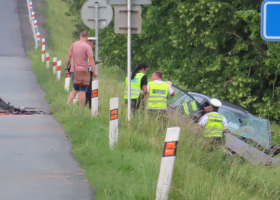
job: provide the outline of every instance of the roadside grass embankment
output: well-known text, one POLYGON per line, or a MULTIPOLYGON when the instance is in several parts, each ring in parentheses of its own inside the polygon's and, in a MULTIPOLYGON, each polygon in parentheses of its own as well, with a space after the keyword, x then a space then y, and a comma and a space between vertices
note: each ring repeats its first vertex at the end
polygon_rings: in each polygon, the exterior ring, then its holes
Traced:
MULTIPOLYGON (((86 176, 96 193, 95 199, 127 200, 132 199, 150 200, 155 199, 155 195, 166 129, 169 126, 178 126, 175 118, 164 124, 160 119, 152 119, 139 112, 135 113, 131 122, 127 122, 127 114, 123 99, 125 74, 116 66, 101 66, 99 73, 100 88, 99 97, 100 104, 98 117, 91 119, 91 112, 86 108, 81 110, 77 103, 70 106, 65 106, 69 93, 64 90, 64 72, 60 83, 52 73, 52 67, 46 70, 46 65, 41 62, 41 50, 34 50, 28 54, 39 82, 46 93, 46 98, 55 117, 62 125, 69 139, 73 145, 73 155, 85 171, 86 176), (119 122, 119 141, 114 150, 110 150, 108 137, 109 129, 109 100, 113 97, 120 97, 119 122)), ((280 166, 273 167, 253 165, 243 160, 238 156, 231 157, 227 155, 219 148, 209 151, 210 146, 204 139, 196 136, 197 129, 190 123, 180 124, 181 131, 172 183, 169 198, 174 200, 185 199, 279 199, 279 186, 280 166)), ((46 42, 51 46, 51 50, 47 49, 46 52, 50 52, 50 62, 54 56, 65 63, 68 50, 72 41, 73 24, 70 18, 64 15, 67 5, 59 0, 46 0, 48 7, 46 13, 47 22, 45 26, 50 31, 50 39, 46 42)))

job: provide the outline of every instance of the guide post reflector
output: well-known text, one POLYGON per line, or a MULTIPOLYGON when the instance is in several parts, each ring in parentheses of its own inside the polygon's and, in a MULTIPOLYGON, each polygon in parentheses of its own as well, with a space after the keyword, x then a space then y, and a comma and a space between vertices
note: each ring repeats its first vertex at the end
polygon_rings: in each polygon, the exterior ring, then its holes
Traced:
POLYGON ((46 68, 50 68, 49 54, 50 53, 46 53, 46 68))
POLYGON ((118 141, 118 125, 119 107, 119 98, 117 97, 110 99, 110 110, 109 127, 109 144, 110 148, 113 148, 114 146, 118 141))
POLYGON ((57 63, 57 80, 60 81, 61 77, 61 69, 62 61, 59 60, 57 63))
POLYGON ((170 188, 174 166, 176 155, 176 151, 180 133, 180 127, 171 127, 167 129, 167 131, 162 158, 159 177, 158 182, 156 194, 156 200, 166 200, 168 199, 168 195, 170 188))
MULTIPOLYGON (((42 45, 42 63, 46 62, 45 61, 45 45, 42 45)), ((43 42, 43 39, 42 40, 43 42)))
POLYGON ((92 92, 91 107, 92 117, 97 116, 98 114, 99 96, 98 98, 99 82, 98 80, 93 80, 92 83, 92 92))
POLYGON ((53 74, 55 75, 57 71, 57 57, 54 57, 53 60, 53 74))

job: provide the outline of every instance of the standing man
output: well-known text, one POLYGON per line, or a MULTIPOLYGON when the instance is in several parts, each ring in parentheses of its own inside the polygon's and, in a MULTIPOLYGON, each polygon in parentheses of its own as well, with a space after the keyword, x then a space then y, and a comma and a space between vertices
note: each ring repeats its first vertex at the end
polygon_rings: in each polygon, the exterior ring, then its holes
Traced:
POLYGON ((176 95, 175 94, 175 91, 172 86, 172 83, 168 81, 168 83, 163 81, 162 80, 162 72, 158 71, 155 71, 152 76, 152 81, 148 83, 148 87, 147 88, 148 92, 148 96, 147 109, 150 110, 156 110, 161 112, 166 113, 167 105, 167 98, 168 94, 172 96, 176 95))
MULTIPOLYGON (((147 73, 148 67, 145 63, 140 63, 133 71, 131 77, 131 108, 134 109, 138 109, 144 97, 147 93, 147 77, 145 74, 147 73)), ((126 105, 128 102, 128 78, 126 78, 126 88, 124 97, 126 105)))
POLYGON ((204 127, 204 132, 203 130, 204 137, 211 138, 213 138, 213 140, 220 143, 221 142, 222 142, 223 133, 228 133, 228 126, 226 118, 222 115, 218 113, 219 107, 223 104, 217 99, 212 98, 210 102, 212 107, 212 111, 211 112, 204 115, 201 119, 198 124, 203 127, 204 127))
MULTIPOLYGON (((72 58, 72 65, 70 70, 73 83, 74 83, 74 74, 75 70, 86 71, 88 71, 89 66, 88 61, 89 58, 90 62, 93 72, 93 76, 96 78, 98 76, 96 72, 94 60, 92 56, 93 52, 91 46, 86 43, 88 39, 88 32, 85 30, 80 33, 80 39, 79 41, 72 44, 71 46, 68 54, 66 63, 69 64, 72 58)), ((84 107, 86 100, 86 95, 87 87, 73 85, 74 89, 73 90, 70 94, 66 105, 70 105, 73 100, 80 91, 79 99, 80 107, 84 107)))
MULTIPOLYGON (((86 92, 86 100, 85 104, 86 106, 88 102, 89 103, 89 107, 91 110, 91 106, 92 92, 92 80, 93 72, 92 68, 90 64, 90 60, 88 58, 89 67, 90 75, 91 73, 90 80, 90 84, 86 92)), ((93 42, 89 42, 88 40, 87 45, 88 43, 91 47, 92 49, 92 51, 95 45, 93 42)), ((94 54, 93 52, 92 57, 94 54)))

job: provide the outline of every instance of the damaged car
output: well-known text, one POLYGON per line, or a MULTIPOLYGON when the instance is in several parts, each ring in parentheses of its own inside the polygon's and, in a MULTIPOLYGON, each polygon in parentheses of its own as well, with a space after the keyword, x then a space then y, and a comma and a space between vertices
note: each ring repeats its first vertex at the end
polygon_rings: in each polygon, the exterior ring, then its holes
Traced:
MULTIPOLYGON (((222 104, 218 111, 227 119, 228 125, 229 133, 225 134, 226 142, 226 147, 232 152, 238 154, 252 163, 259 164, 261 163, 266 164, 279 164, 280 160, 273 157, 280 152, 279 146, 271 146, 271 136, 270 121, 266 119, 255 116, 244 109, 238 106, 225 101, 220 100, 222 104)), ((211 97, 199 93, 191 92, 187 92, 174 85, 173 86, 176 95, 167 101, 168 107, 168 113, 171 114, 177 113, 177 114, 186 116, 190 119, 197 123, 202 116, 208 112, 210 112, 210 103, 211 97)))

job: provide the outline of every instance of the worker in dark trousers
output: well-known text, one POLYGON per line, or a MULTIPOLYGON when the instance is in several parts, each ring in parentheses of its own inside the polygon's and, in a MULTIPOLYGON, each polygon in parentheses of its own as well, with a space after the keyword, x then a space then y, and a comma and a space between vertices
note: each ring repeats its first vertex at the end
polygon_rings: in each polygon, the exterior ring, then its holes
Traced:
MULTIPOLYGON (((90 75, 90 84, 86 92, 86 101, 85 106, 88 102, 89 103, 89 107, 91 110, 91 106, 92 92, 92 80, 93 72, 91 67, 89 67, 90 75)), ((86 43, 90 45, 93 50, 95 45, 93 42, 92 42, 88 42, 86 43)), ((90 63, 89 64, 90 66, 90 63)))
MULTIPOLYGON (((140 63, 133 71, 131 77, 131 108, 133 109, 137 109, 141 106, 143 106, 144 100, 143 102, 144 96, 148 93, 147 90, 147 78, 146 74, 148 69, 148 66, 144 63, 140 63)), ((126 88, 124 97, 126 105, 128 102, 128 78, 126 78, 126 88)))

